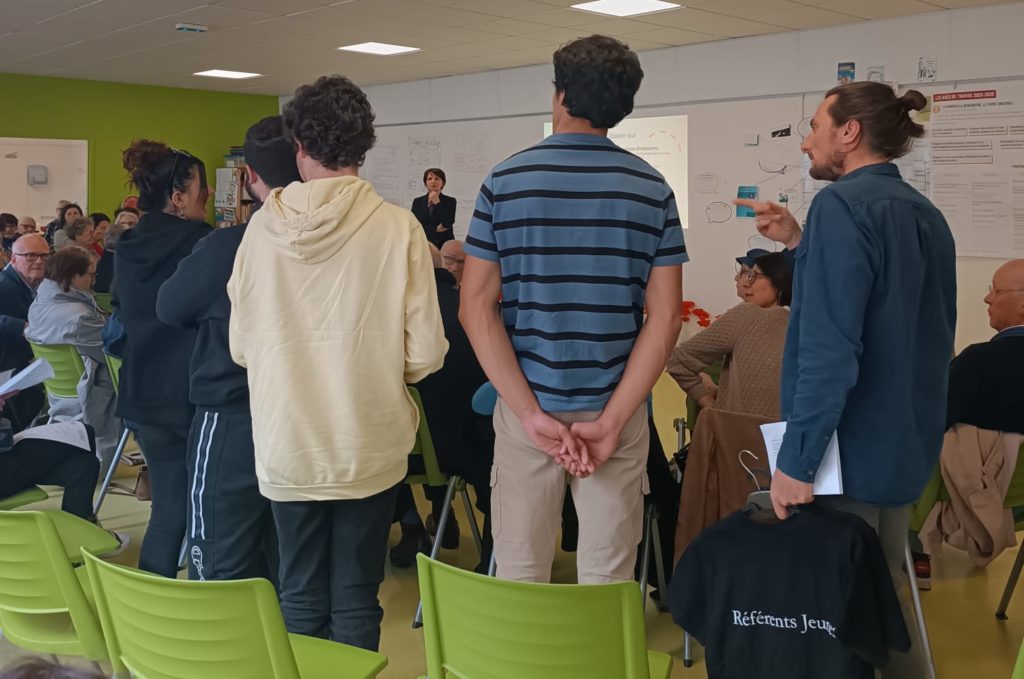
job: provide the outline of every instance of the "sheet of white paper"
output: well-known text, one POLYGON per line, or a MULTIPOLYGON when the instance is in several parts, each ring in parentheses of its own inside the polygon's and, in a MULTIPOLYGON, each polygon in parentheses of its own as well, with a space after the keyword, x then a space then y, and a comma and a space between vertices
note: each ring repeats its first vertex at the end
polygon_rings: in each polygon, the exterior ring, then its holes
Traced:
POLYGON ((6 383, 13 375, 14 371, 12 368, 12 370, 8 370, 0 372, 0 384, 6 383))
POLYGON ((53 370, 49 363, 44 359, 38 359, 13 377, 6 380, 0 386, 0 395, 29 388, 42 383, 45 380, 54 376, 53 370))
POLYGON ((88 434, 85 425, 80 421, 67 421, 44 425, 22 431, 13 436, 14 444, 24 439, 43 439, 72 445, 91 453, 88 434))
MULTIPOLYGON (((842 495, 843 489, 839 446, 837 435, 833 434, 815 478, 814 489, 814 495, 842 495)), ((771 473, 775 472, 777 459, 787 427, 787 422, 781 422, 761 425, 761 430, 766 446, 771 473)))

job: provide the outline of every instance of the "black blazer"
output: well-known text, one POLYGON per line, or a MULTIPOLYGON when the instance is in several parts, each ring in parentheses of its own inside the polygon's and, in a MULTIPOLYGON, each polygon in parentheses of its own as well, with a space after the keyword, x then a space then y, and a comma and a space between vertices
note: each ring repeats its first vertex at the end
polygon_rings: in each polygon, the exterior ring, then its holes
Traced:
POLYGON ((439 196, 440 202, 432 210, 428 207, 426 195, 416 198, 413 202, 411 210, 423 227, 428 241, 432 243, 439 248, 446 242, 454 239, 453 225, 454 225, 457 203, 455 198, 443 194, 439 196), (444 226, 449 230, 437 233, 436 228, 439 224, 444 226))

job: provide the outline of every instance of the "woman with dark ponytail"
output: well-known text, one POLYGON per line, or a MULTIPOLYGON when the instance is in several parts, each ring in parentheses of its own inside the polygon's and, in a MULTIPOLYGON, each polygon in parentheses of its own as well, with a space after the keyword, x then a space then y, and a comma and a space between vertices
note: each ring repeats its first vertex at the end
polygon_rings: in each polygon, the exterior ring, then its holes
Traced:
POLYGON ((139 207, 144 213, 137 226, 121 235, 114 261, 113 304, 128 337, 120 379, 118 415, 139 425, 139 441, 148 464, 152 489, 152 512, 140 555, 140 568, 169 577, 175 577, 186 528, 188 491, 186 468, 187 440, 194 409, 188 399, 189 365, 196 331, 165 326, 157 319, 155 311, 157 293, 162 283, 175 271, 178 264, 212 228, 204 221, 210 191, 203 162, 187 152, 173 149, 160 142, 139 139, 123 152, 123 164, 139 193, 139 207))

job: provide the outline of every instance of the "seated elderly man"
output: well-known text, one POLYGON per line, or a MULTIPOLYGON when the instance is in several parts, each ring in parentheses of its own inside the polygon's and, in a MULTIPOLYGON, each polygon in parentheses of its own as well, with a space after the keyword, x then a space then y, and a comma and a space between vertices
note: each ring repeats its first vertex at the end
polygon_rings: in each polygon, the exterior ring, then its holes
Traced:
POLYGON ((982 429, 1024 434, 1024 258, 1007 262, 995 272, 989 292, 984 301, 988 306, 989 324, 997 333, 990 341, 968 346, 951 363, 947 416, 947 428, 959 423, 970 424, 982 429))
MULTIPOLYGON (((49 246, 43 237, 36 234, 29 234, 20 238, 13 244, 11 261, 0 273, 0 371, 13 369, 20 370, 32 362, 33 356, 30 346, 24 335, 29 309, 36 295, 36 291, 43 279, 46 263, 50 255, 49 246)), ((7 404, 16 431, 27 427, 35 415, 39 413, 44 401, 42 386, 21 392, 7 404)))

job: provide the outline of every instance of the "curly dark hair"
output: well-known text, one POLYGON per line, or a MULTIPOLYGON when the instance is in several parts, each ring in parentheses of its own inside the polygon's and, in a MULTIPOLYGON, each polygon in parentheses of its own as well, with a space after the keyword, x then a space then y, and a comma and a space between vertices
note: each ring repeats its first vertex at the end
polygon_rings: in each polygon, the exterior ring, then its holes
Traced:
POLYGON ((348 78, 339 75, 321 76, 313 85, 303 85, 296 90, 294 98, 285 106, 283 113, 285 127, 289 134, 309 156, 328 169, 337 170, 343 167, 360 167, 376 140, 373 124, 375 116, 364 92, 348 78))
POLYGON ((639 88, 644 75, 637 55, 625 44, 613 38, 599 35, 592 35, 566 44, 554 53, 554 85, 557 92, 564 93, 564 106, 572 117, 587 119, 595 129, 612 128, 632 112, 635 95, 639 88))

